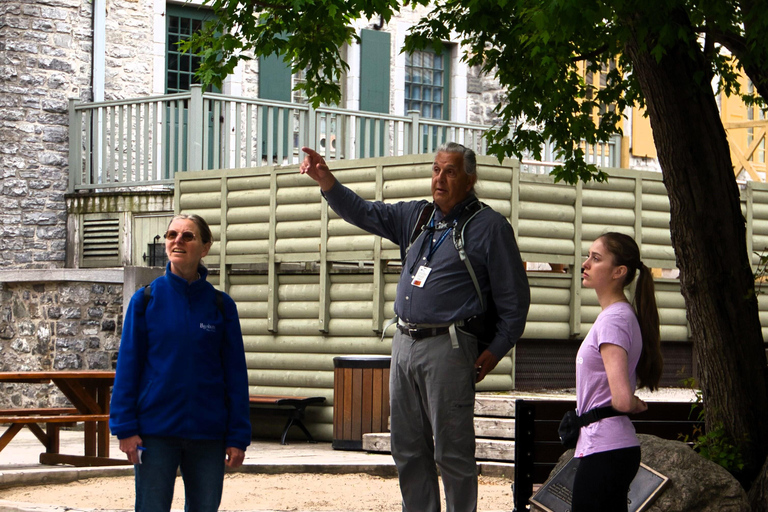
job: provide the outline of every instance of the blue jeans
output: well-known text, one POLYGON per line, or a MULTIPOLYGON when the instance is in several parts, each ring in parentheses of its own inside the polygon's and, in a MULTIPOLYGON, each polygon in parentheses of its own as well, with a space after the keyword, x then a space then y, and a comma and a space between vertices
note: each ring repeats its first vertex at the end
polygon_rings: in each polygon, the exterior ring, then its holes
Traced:
POLYGON ((221 500, 225 467, 225 440, 195 440, 165 437, 157 437, 147 436, 142 438, 144 449, 142 456, 142 464, 134 465, 136 497, 135 506, 136 512, 169 512, 171 508, 177 471, 180 467, 185 489, 185 512, 217 512, 221 500))

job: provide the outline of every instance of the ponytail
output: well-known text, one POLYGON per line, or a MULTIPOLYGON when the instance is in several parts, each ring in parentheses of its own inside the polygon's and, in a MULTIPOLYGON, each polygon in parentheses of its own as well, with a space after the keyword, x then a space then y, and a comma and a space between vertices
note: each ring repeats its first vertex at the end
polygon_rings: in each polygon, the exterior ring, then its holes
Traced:
POLYGON ((652 391, 658 388, 663 368, 663 360, 660 347, 660 324, 658 311, 655 298, 655 290, 653 278, 649 269, 640 261, 638 281, 635 290, 634 303, 641 331, 643 347, 636 371, 638 378, 638 387, 647 387, 652 391))
POLYGON ((609 251, 613 256, 615 265, 623 265, 627 267, 627 273, 624 283, 625 287, 632 283, 636 275, 638 276, 633 302, 640 328, 642 340, 642 352, 636 370, 639 387, 647 387, 652 391, 658 388, 663 368, 663 360, 660 347, 660 321, 655 296, 655 290, 653 278, 650 269, 642 263, 637 243, 630 237, 621 233, 611 232, 600 236, 609 251))

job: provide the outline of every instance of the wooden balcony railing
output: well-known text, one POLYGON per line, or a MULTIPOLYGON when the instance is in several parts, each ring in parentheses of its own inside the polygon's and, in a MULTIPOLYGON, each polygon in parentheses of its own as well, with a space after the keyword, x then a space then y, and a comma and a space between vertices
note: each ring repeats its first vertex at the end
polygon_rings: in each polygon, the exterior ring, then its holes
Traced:
MULTIPOLYGON (((297 163, 303 156, 300 151, 301 146, 315 147, 327 160, 350 159, 432 153, 442 142, 455 141, 470 147, 481 156, 487 154, 484 134, 490 127, 422 118, 417 111, 401 116, 324 107, 315 109, 308 105, 257 99, 241 98, 206 92, 197 84, 190 92, 136 99, 83 104, 72 100, 69 106, 70 178, 68 191, 106 189, 147 189, 172 187, 175 173, 181 171, 248 168, 297 163)), ((619 165, 619 139, 610 143, 585 148, 589 162, 613 168, 619 165)), ((549 161, 553 150, 545 146, 543 154, 549 161)), ((558 165, 554 159, 546 165, 558 165)))

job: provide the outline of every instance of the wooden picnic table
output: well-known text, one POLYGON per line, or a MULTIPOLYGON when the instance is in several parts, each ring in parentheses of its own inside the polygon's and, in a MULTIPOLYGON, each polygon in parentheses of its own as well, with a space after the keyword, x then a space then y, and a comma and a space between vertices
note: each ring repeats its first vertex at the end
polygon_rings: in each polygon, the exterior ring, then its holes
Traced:
POLYGON ((52 383, 57 386, 74 407, 27 408, 0 409, 0 423, 9 425, 0 438, 0 451, 5 448, 20 430, 25 426, 30 429, 45 447, 45 452, 40 455, 40 464, 67 464, 79 466, 121 465, 128 464, 127 460, 109 458, 109 448, 110 436, 108 424, 111 387, 115 376, 115 371, 53 371, 0 372, 0 383, 48 384, 52 383), (60 454, 59 429, 62 424, 70 424, 84 422, 84 455, 60 454), (46 424, 46 430, 41 429, 40 424, 46 424))

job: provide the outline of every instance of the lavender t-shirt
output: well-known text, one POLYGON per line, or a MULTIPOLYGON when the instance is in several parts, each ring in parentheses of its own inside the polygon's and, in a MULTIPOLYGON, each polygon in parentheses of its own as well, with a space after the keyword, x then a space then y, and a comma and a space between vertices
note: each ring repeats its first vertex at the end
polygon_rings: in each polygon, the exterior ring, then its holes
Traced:
MULTIPOLYGON (((627 351, 628 359, 630 385, 634 388, 636 384, 636 369, 642 349, 642 339, 639 324, 633 307, 628 302, 618 302, 608 306, 601 312, 577 352, 576 371, 577 412, 581 414, 594 408, 611 405, 611 394, 603 361, 599 348, 604 342, 620 346, 627 351)), ((575 457, 581 457, 610 450, 639 446, 634 427, 626 415, 602 419, 582 428, 575 452, 575 457)))

